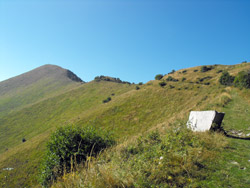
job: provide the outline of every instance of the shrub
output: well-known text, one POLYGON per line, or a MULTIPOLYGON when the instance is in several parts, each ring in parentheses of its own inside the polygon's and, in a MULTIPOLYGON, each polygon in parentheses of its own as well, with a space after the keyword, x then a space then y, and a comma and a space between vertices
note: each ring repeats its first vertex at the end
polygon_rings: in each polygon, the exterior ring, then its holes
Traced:
POLYGON ((111 101, 111 97, 107 97, 109 98, 103 100, 103 103, 109 103, 107 102, 111 101))
POLYGON ((223 72, 219 80, 220 84, 228 86, 232 85, 232 84, 234 81, 234 77, 230 75, 227 71, 223 71, 223 72))
POLYGON ((170 81, 177 82, 179 80, 174 78, 171 76, 167 76, 169 77, 165 80, 170 81))
POLYGON ((160 82, 159 84, 161 87, 165 87, 163 86, 168 85, 164 82, 160 82))
POLYGON ((97 130, 92 127, 88 127, 82 128, 74 126, 68 126, 62 127, 57 129, 51 136, 49 141, 47 144, 47 148, 46 155, 40 169, 40 182, 43 186, 47 187, 54 181, 59 177, 68 172, 78 164, 81 162, 86 160, 88 156, 94 156, 103 149, 112 145, 114 141, 111 136, 106 133, 97 130))
POLYGON ((170 90, 171 89, 175 88, 175 86, 171 85, 169 85, 170 90))
POLYGON ((24 138, 23 137, 22 142, 26 142, 26 139, 24 138))
POLYGON ((243 88, 242 87, 246 88, 250 88, 250 70, 248 71, 243 71, 239 72, 235 78, 234 82, 235 86, 239 87, 243 88))
POLYGON ((162 74, 158 74, 155 76, 155 80, 160 80, 164 77, 163 76, 162 74))
POLYGON ((198 72, 198 70, 196 69, 192 72, 198 72))
POLYGON ((187 71, 188 70, 183 70, 182 73, 186 73, 187 71))
POLYGON ((172 74, 176 72, 174 69, 168 74, 172 74))
POLYGON ((139 82, 138 84, 141 85, 143 85, 143 82, 139 82))
POLYGON ((201 72, 206 72, 213 69, 213 67, 211 66, 207 67, 209 66, 202 66, 201 68, 201 72))
POLYGON ((141 88, 138 86, 136 86, 136 90, 139 90, 141 88))
POLYGON ((182 82, 186 80, 186 78, 184 76, 182 79, 182 82))

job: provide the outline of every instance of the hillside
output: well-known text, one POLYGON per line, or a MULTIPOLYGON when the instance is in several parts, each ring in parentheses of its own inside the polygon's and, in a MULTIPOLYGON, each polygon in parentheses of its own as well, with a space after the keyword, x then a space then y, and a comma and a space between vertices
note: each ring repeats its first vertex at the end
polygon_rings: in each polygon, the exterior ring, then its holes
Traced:
POLYGON ((26 106, 36 102, 60 93, 78 86, 79 84, 84 82, 70 71, 54 65, 45 65, 31 71, 4 81, 0 82, 0 116, 9 112, 12 110, 20 109, 26 106))
MULTIPOLYGON (((6 104, 15 106, 15 110, 11 111, 12 107, 8 107, 9 113, 4 116, 0 116, 1 127, 0 130, 0 169, 9 168, 15 168, 11 171, 1 170, 0 179, 0 183, 1 187, 22 187, 26 186, 37 185, 36 177, 38 172, 38 167, 44 154, 45 144, 48 139, 51 132, 57 127, 69 124, 74 124, 80 126, 92 125, 113 132, 119 145, 132 141, 134 137, 156 129, 163 130, 168 125, 179 119, 186 121, 191 110, 210 110, 225 111, 226 113, 224 124, 225 129, 236 129, 248 134, 248 129, 250 101, 249 90, 223 86, 218 83, 222 70, 228 70, 230 74, 235 75, 240 71, 250 69, 250 62, 232 66, 214 65, 211 70, 205 72, 201 72, 202 67, 197 67, 180 70, 164 76, 161 80, 153 80, 143 85, 124 84, 111 81, 98 80, 81 85, 74 83, 74 86, 69 84, 67 89, 62 89, 58 83, 59 90, 55 87, 54 92, 48 92, 44 89, 44 96, 40 98, 37 94, 34 101, 29 100, 30 94, 24 93, 30 90, 36 92, 37 88, 41 89, 38 84, 42 77, 33 83, 27 81, 27 89, 12 87, 15 89, 6 89, 3 98, 7 96, 7 92, 11 102, 6 104), (20 105, 12 102, 19 97, 23 97, 28 100, 20 105), (111 97, 111 101, 104 103, 102 101, 108 97, 111 97), (162 87, 158 84, 164 81, 166 85, 162 87), (23 143, 21 138, 25 138, 27 141, 23 143), (240 116, 235 116, 235 113, 240 114, 240 116), (168 79, 170 75, 173 79, 168 79), (140 89, 135 89, 137 85, 140 89)), ((240 140, 233 140, 229 150, 225 150, 223 155, 225 163, 221 165, 232 178, 227 180, 232 184, 240 182, 242 186, 250 182, 246 179, 250 174, 247 152, 250 150, 248 141, 240 140), (244 160, 243 165, 246 169, 243 176, 240 168, 235 168, 230 162, 235 160, 244 160), (242 148, 245 148, 244 152, 239 153, 242 148)), ((213 176, 212 185, 218 184, 218 174, 222 173, 221 169, 213 176)), ((6 111, 1 104, 0 109, 4 112, 6 111)), ((226 179, 220 180, 225 183, 226 179)), ((49 79, 54 81, 55 77, 49 79)), ((73 82, 69 79, 69 83, 73 82)))

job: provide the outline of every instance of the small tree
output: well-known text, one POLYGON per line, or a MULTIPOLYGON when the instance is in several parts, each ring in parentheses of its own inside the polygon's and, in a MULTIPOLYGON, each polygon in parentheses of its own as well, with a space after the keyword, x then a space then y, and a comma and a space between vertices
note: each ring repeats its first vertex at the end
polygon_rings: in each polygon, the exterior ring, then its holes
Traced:
POLYGON ((162 74, 158 74, 155 76, 155 80, 160 80, 164 77, 163 76, 162 74))
POLYGON ((221 76, 219 80, 220 84, 228 86, 232 85, 234 81, 234 77, 230 75, 227 71, 224 71, 221 76))

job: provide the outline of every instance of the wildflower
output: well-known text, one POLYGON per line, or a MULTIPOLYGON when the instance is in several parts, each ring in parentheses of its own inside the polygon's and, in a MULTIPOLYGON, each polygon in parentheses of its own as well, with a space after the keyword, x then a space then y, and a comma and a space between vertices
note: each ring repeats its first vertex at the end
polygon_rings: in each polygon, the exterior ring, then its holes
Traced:
POLYGON ((160 159, 161 161, 163 158, 163 156, 161 156, 160 159))

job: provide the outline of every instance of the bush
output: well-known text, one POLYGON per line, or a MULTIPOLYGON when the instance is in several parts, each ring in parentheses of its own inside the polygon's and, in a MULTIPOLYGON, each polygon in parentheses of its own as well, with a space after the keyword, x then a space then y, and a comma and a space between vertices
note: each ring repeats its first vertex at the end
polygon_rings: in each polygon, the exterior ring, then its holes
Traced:
POLYGON ((227 71, 224 71, 221 76, 219 80, 220 84, 228 86, 232 85, 234 81, 234 77, 230 75, 227 71))
POLYGON ((94 156, 103 149, 110 146, 114 144, 114 140, 107 134, 97 130, 92 127, 88 127, 82 128, 74 126, 68 126, 62 127, 57 129, 51 136, 50 140, 47 144, 47 148, 46 155, 40 169, 40 182, 43 186, 47 187, 54 181, 59 177, 68 172, 78 164, 81 162, 86 160, 88 156, 94 156))
POLYGON ((165 87, 163 86, 168 85, 164 82, 160 82, 159 84, 161 87, 165 87))
POLYGON ((103 103, 109 103, 107 102, 111 101, 111 97, 107 97, 109 98, 103 100, 103 103))
POLYGON ((169 73, 167 74, 172 74, 176 72, 174 69, 169 73))
POLYGON ((213 67, 211 66, 207 67, 209 66, 202 66, 201 68, 201 72, 206 72, 213 69, 213 67))
POLYGON ((138 86, 136 86, 136 90, 139 90, 141 88, 138 86))
POLYGON ((164 77, 163 76, 162 74, 158 74, 155 76, 155 80, 160 80, 164 77))
POLYGON ((141 85, 143 85, 143 82, 139 82, 138 84, 141 85))
POLYGON ((165 80, 169 81, 178 82, 178 79, 173 78, 172 76, 167 76, 169 77, 165 80))
POLYGON ((239 72, 235 78, 234 82, 235 86, 240 87, 250 88, 250 70, 248 71, 243 71, 239 72))
POLYGON ((182 79, 182 82, 186 80, 186 78, 184 76, 182 79))

